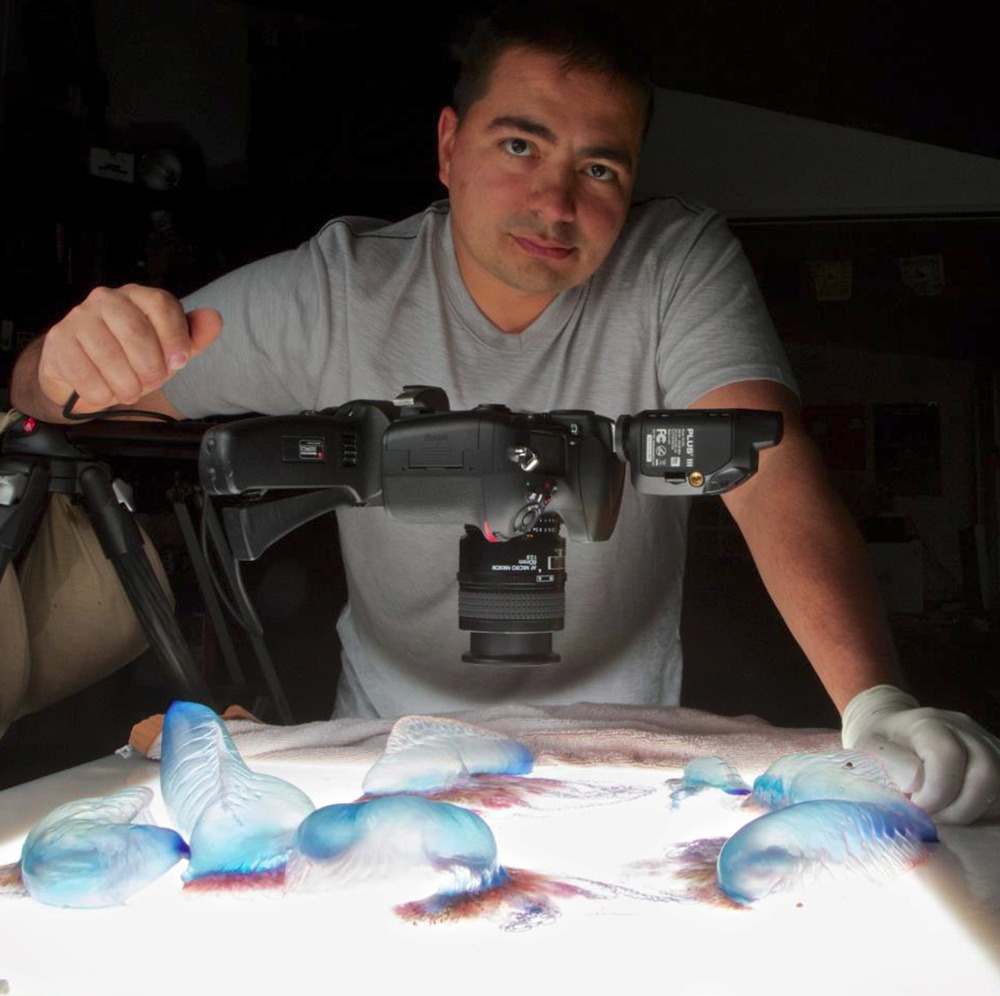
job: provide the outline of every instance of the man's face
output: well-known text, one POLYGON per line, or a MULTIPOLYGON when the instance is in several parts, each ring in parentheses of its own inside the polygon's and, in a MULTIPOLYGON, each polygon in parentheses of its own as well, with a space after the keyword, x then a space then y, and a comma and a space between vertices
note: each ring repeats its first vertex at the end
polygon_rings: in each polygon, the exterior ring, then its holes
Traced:
POLYGON ((451 107, 443 110, 439 123, 440 180, 449 188, 453 234, 462 277, 478 306, 504 331, 521 331, 559 293, 586 280, 606 258, 625 221, 637 167, 644 113, 635 89, 600 73, 560 70, 560 57, 523 47, 504 51, 494 68, 487 93, 470 107, 460 123, 451 107))

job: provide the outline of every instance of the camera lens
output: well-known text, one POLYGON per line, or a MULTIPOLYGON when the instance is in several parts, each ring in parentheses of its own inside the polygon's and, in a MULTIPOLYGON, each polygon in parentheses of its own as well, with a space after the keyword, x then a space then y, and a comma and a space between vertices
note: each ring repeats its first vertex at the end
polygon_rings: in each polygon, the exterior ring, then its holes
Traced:
POLYGON ((545 514, 538 518, 531 532, 504 542, 489 542, 478 529, 468 526, 460 542, 459 589, 459 627, 471 631, 470 652, 463 655, 463 662, 497 665, 538 665, 558 662, 560 657, 551 650, 551 633, 563 629, 565 605, 565 543, 559 532, 561 521, 557 515, 545 514))

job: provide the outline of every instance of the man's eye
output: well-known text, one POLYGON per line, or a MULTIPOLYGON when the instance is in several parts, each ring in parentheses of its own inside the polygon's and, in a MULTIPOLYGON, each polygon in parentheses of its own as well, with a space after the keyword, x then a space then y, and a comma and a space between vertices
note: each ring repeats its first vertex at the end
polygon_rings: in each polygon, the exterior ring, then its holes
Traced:
POLYGON ((597 163, 587 166, 587 171, 592 178, 606 182, 614 179, 616 175, 615 171, 603 164, 597 163))
POLYGON ((531 143, 522 138, 510 138, 504 140, 503 145, 506 151, 515 156, 520 157, 525 157, 531 153, 531 143))

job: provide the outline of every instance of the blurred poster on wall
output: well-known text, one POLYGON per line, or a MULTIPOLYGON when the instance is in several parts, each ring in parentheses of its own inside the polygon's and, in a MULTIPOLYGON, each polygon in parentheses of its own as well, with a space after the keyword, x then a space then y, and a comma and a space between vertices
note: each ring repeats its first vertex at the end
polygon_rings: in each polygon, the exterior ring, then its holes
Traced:
POLYGON ((844 260, 810 260, 805 263, 809 279, 808 285, 811 292, 810 296, 818 301, 849 301, 852 297, 853 264, 849 258, 844 260))

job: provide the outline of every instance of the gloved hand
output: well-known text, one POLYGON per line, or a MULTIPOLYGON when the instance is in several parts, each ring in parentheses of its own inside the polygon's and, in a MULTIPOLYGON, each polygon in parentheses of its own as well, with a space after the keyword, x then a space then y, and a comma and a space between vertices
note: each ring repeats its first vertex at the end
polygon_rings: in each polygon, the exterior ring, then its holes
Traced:
POLYGON ((901 790, 910 795, 913 802, 933 815, 937 821, 948 823, 968 823, 980 818, 1000 819, 1000 741, 965 714, 921 707, 913 697, 891 685, 878 685, 859 693, 847 705, 842 718, 842 742, 845 747, 865 750, 877 756, 901 790))

